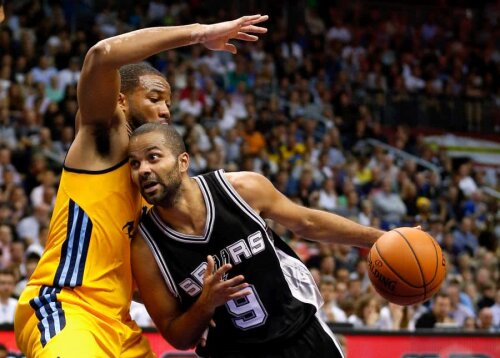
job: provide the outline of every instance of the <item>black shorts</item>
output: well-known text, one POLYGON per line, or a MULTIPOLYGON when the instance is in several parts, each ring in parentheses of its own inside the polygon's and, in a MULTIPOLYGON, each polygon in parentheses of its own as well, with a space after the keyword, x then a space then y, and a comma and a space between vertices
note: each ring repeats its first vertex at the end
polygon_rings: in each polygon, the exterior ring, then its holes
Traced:
POLYGON ((256 345, 252 347, 246 347, 239 351, 225 352, 207 356, 210 358, 302 358, 342 358, 343 356, 339 343, 334 340, 333 335, 326 325, 323 326, 315 316, 301 333, 284 343, 263 347, 256 345))

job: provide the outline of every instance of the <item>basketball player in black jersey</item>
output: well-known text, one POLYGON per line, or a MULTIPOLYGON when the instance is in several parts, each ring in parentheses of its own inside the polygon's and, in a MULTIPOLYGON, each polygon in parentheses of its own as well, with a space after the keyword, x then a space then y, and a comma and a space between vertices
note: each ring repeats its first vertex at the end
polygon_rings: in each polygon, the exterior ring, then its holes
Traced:
POLYGON ((322 302, 319 292, 308 270, 289 247, 266 226, 265 218, 274 220, 303 237, 314 240, 369 247, 383 233, 376 229, 363 226, 339 216, 297 205, 284 196, 262 175, 250 172, 226 173, 221 170, 193 178, 188 176, 189 158, 180 135, 170 126, 150 123, 139 127, 132 135, 129 146, 129 160, 133 180, 146 200, 154 206, 141 218, 140 237, 135 237, 132 244, 132 263, 134 275, 146 307, 164 338, 180 350, 194 346, 212 318, 216 327, 210 327, 204 352, 198 349, 200 355, 211 357, 315 357, 343 357, 340 347, 330 330, 316 315, 322 302))

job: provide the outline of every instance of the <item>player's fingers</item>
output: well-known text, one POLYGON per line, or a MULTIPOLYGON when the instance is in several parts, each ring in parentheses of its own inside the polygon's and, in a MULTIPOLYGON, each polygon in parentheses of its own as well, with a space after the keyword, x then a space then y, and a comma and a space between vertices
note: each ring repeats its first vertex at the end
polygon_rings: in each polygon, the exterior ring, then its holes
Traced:
POLYGON ((249 41, 257 41, 258 39, 258 37, 256 36, 247 34, 243 32, 239 32, 234 38, 238 40, 249 41))
POLYGON ((235 299, 247 296, 251 294, 251 291, 249 290, 244 290, 244 289, 228 296, 228 299, 235 299))
POLYGON ((250 25, 246 26, 244 26, 240 28, 240 31, 244 32, 257 33, 262 34, 267 33, 268 29, 267 28, 250 25))
MULTIPOLYGON (((249 287, 249 284, 247 283, 242 283, 238 285, 233 287, 229 287, 227 291, 229 293, 233 294, 243 290, 248 287, 249 287)), ((248 291, 249 293, 249 290, 245 290, 248 291)))
POLYGON ((238 20, 240 23, 241 24, 249 24, 254 22, 252 21, 257 21, 263 16, 259 14, 255 14, 257 15, 248 15, 240 17, 238 20))
POLYGON ((223 276, 232 268, 232 265, 230 264, 225 264, 214 273, 214 279, 218 281, 222 280, 223 276))
POLYGON ((268 20, 269 16, 267 15, 255 15, 251 16, 244 16, 243 19, 242 26, 257 24, 268 20))
POLYGON ((419 225, 415 227, 415 229, 422 230, 422 227, 419 225))
POLYGON ((216 274, 221 275, 221 276, 228 272, 232 267, 232 265, 228 263, 220 267, 216 272, 216 274))
POLYGON ((205 272, 205 276, 206 278, 213 274, 213 270, 214 272, 215 263, 213 257, 210 255, 208 255, 207 258, 207 267, 205 272))
POLYGON ((211 318, 209 325, 214 328, 216 327, 216 324, 214 320, 212 319, 211 318))
POLYGON ((233 44, 227 43, 226 43, 223 50, 229 52, 233 54, 236 54, 237 53, 237 49, 236 48, 233 44))
POLYGON ((244 276, 242 275, 238 275, 228 280, 224 281, 224 286, 227 287, 231 287, 236 285, 244 281, 244 276))

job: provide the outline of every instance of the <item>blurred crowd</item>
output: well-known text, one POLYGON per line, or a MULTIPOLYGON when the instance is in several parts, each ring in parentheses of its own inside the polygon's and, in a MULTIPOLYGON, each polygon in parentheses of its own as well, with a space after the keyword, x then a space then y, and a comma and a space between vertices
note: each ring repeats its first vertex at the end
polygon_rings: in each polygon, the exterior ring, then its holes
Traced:
MULTIPOLYGON (((498 198, 482 191, 483 186, 500 191, 500 172, 491 175, 468 159, 454 160, 442 149, 426 144, 417 127, 423 125, 499 133, 500 3, 481 1, 482 7, 466 9, 443 0, 428 6, 385 2, 382 7, 370 2, 283 1, 217 6, 208 1, 18 1, 6 3, 6 22, 0 26, 0 324, 11 324, 18 297, 42 255, 63 160, 75 134, 74 119, 77 111, 76 86, 86 51, 100 39, 143 27, 214 22, 237 17, 244 13, 269 13, 268 32, 258 43, 238 44, 238 55, 207 51, 201 46, 182 48, 154 56, 147 60, 166 75, 172 87, 172 121, 185 139, 191 159, 192 176, 216 169, 257 171, 267 176, 281 192, 302 205, 333 212, 364 224, 388 230, 395 227, 419 225, 439 242, 448 261, 448 275, 440 293, 426 304, 404 307, 388 303, 375 293, 368 279, 366 250, 346 246, 312 243, 271 222, 271 226, 291 245, 312 271, 326 303, 319 314, 330 323, 388 330, 449 327, 471 331, 500 332, 500 211, 498 198), (371 138, 390 147, 373 144, 371 138)), ((144 327, 153 325, 142 304, 132 303, 131 314, 144 327)))

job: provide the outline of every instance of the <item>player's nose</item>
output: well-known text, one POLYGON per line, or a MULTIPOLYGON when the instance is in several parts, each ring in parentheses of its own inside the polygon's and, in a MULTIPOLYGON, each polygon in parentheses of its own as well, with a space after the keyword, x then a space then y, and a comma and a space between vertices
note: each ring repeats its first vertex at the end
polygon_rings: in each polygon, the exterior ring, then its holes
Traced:
POLYGON ((169 124, 170 124, 170 111, 166 103, 164 101, 163 103, 159 109, 159 117, 163 119, 169 124))
POLYGON ((146 162, 141 162, 138 168, 138 174, 141 179, 147 179, 151 174, 151 168, 149 164, 145 161, 146 162))

